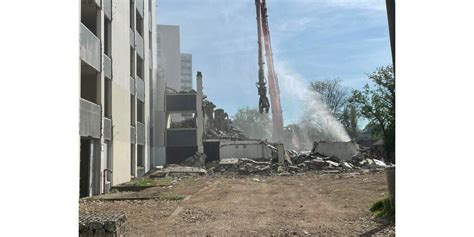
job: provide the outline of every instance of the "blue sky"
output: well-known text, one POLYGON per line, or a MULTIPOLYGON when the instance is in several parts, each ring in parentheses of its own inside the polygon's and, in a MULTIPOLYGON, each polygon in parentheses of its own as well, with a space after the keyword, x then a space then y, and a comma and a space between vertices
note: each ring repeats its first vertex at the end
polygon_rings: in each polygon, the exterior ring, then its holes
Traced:
MULTIPOLYGON (((360 89, 367 81, 366 74, 374 71, 377 67, 390 64, 391 60, 387 20, 384 0, 267 0, 270 31, 277 73, 280 76, 279 71, 292 72, 306 85, 309 81, 339 77, 348 88, 360 89)), ((204 93, 219 107, 223 108, 232 116, 240 107, 257 107, 258 98, 255 83, 257 79, 257 42, 256 17, 254 0, 159 0, 157 4, 157 24, 180 25, 181 51, 193 54, 193 76, 197 70, 203 72, 204 84, 204 93)), ((302 104, 289 90, 284 82, 280 82, 281 100, 284 113, 285 124, 297 121, 302 112, 302 104)), ((280 81, 286 79, 279 76, 280 81)))

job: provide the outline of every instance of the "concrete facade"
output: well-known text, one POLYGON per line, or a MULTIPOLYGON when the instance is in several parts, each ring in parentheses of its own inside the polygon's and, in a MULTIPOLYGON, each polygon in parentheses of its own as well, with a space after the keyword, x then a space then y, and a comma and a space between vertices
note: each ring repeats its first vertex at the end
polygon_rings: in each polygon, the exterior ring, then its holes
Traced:
POLYGON ((272 159, 274 156, 271 149, 265 144, 258 140, 245 140, 241 141, 220 141, 220 148, 219 153, 220 159, 231 158, 246 158, 258 160, 265 160, 272 159))
POLYGON ((156 12, 155 5, 157 0, 99 1, 81 0, 80 44, 81 90, 81 116, 80 121, 81 155, 80 162, 81 168, 81 196, 96 195, 107 191, 111 186, 129 181, 132 177, 143 173, 150 169, 151 164, 150 133, 151 128, 152 84, 155 79, 154 58, 156 32, 154 26, 156 12))

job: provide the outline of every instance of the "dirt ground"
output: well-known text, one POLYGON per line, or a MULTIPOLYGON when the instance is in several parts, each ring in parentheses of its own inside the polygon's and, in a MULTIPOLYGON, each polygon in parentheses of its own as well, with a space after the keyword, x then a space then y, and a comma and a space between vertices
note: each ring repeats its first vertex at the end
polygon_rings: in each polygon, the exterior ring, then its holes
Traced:
POLYGON ((138 192, 117 193, 102 197, 139 197, 167 197, 172 199, 178 195, 185 195, 184 199, 176 201, 166 200, 103 201, 80 200, 80 213, 124 213, 127 217, 128 236, 207 236, 263 236, 322 235, 339 236, 368 235, 395 236, 394 225, 374 218, 369 211, 371 204, 378 200, 388 196, 385 172, 376 173, 330 174, 320 174, 308 173, 289 176, 237 176, 233 177, 215 176, 205 176, 184 178, 172 187, 154 187, 138 192))

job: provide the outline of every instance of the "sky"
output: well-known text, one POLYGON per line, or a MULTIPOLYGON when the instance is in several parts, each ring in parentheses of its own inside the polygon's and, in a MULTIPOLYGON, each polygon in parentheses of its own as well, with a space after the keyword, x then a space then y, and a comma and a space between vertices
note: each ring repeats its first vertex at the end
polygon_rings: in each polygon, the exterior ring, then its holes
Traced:
MULTIPOLYGON (((307 85, 311 81, 332 78, 340 78, 343 85, 351 89, 360 89, 368 82, 367 75, 378 67, 391 64, 391 56, 385 0, 267 0, 268 18, 276 71, 279 77, 284 124, 296 123, 302 115, 304 106, 294 95, 296 88, 289 86, 295 78, 302 81, 301 85, 307 85), (280 76, 291 71, 290 77, 280 76)), ((258 79, 257 50, 257 34, 256 13, 254 0, 157 0, 157 24, 180 25, 181 52, 193 54, 193 78, 198 70, 203 73, 204 94, 220 108, 224 109, 231 116, 235 114, 239 108, 250 107, 256 108, 258 104, 257 89, 255 85, 258 79)))

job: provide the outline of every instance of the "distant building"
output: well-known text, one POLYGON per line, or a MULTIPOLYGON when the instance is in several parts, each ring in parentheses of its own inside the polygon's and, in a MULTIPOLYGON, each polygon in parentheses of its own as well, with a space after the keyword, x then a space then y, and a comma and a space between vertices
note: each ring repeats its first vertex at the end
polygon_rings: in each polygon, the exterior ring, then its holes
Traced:
POLYGON ((180 90, 184 91, 188 91, 192 89, 192 54, 182 53, 181 54, 181 86, 180 90))
POLYGON ((157 50, 158 62, 162 65, 163 75, 167 87, 177 91, 181 90, 181 64, 180 41, 180 30, 179 26, 167 25, 157 25, 157 44, 158 52, 157 50))
POLYGON ((80 197, 100 194, 108 191, 111 186, 130 181, 132 177, 140 176, 150 169, 151 163, 150 145, 151 95, 151 85, 155 79, 153 71, 155 31, 154 25, 155 19, 155 0, 140 0, 120 1, 104 0, 100 1, 81 0, 80 39, 80 122, 79 126, 80 142, 80 197))

